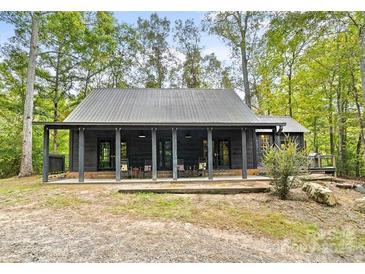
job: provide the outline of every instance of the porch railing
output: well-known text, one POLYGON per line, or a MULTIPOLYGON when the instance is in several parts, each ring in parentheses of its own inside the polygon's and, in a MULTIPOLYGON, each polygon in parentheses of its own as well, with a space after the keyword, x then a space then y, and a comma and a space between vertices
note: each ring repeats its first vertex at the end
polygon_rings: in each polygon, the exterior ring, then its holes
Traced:
POLYGON ((59 154, 49 154, 49 173, 51 174, 55 174, 64 173, 65 171, 65 155, 59 154))

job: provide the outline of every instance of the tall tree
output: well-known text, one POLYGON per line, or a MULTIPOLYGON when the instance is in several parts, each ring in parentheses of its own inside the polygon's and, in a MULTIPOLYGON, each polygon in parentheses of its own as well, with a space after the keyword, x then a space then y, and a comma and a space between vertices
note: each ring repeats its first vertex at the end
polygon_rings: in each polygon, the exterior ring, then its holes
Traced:
POLYGON ((178 48, 184 55, 184 59, 182 68, 183 70, 183 85, 189 88, 199 88, 201 85, 201 58, 200 33, 198 28, 195 24, 194 21, 189 19, 184 22, 180 19, 175 21, 175 30, 174 40, 178 43, 178 48))
POLYGON ((40 17, 41 16, 40 12, 24 13, 25 12, 9 13, 1 13, 1 19, 14 24, 17 30, 24 33, 24 28, 27 28, 27 21, 30 20, 31 22, 28 63, 25 96, 24 106, 23 123, 22 148, 22 154, 19 175, 20 177, 32 175, 33 171, 32 158, 32 131, 33 109, 34 91, 35 73, 37 61, 40 17))
MULTIPOLYGON (((42 46, 47 49, 42 53, 41 58, 42 73, 40 75, 46 87, 42 93, 43 96, 52 102, 50 118, 56 122, 63 118, 65 108, 67 108, 65 99, 69 96, 69 91, 75 86, 75 81, 80 78, 76 75, 79 73, 78 69, 82 60, 80 56, 80 49, 83 49, 82 44, 85 43, 84 37, 85 29, 85 23, 82 12, 57 12, 48 15, 45 27, 45 37, 42 46)), ((58 130, 53 130, 53 151, 58 153, 58 130)))
POLYGON ((145 87, 152 88, 161 88, 164 86, 166 78, 168 74, 168 63, 171 61, 172 57, 167 39, 170 32, 170 21, 166 18, 160 18, 156 13, 152 13, 148 21, 138 17, 136 32, 137 30, 138 38, 139 56, 137 56, 136 61, 139 65, 139 72, 143 82, 145 83, 145 87))
POLYGON ((208 13, 205 18, 205 22, 204 29, 208 30, 210 34, 215 34, 222 38, 231 48, 234 56, 240 57, 240 67, 241 71, 246 104, 251 108, 252 102, 252 97, 249 80, 249 60, 250 56, 249 52, 257 40, 257 33, 262 21, 262 13, 249 11, 243 12, 235 11, 233 12, 220 12, 208 13))

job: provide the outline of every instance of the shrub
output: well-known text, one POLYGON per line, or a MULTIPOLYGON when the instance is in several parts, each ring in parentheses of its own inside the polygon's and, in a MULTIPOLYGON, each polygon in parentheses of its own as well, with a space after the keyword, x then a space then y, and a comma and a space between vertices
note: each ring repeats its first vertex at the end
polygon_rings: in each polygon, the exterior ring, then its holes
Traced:
POLYGON ((281 199, 286 199, 290 190, 294 185, 295 180, 293 179, 301 172, 307 171, 308 165, 308 161, 307 154, 305 150, 298 150, 296 143, 292 139, 287 139, 280 147, 276 145, 273 147, 268 148, 265 152, 263 161, 266 171, 273 181, 274 191, 281 199))

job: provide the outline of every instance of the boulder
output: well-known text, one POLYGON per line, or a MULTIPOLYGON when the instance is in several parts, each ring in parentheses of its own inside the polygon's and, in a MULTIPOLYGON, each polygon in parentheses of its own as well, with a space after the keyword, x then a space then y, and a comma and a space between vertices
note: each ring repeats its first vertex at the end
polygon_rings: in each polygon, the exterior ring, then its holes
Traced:
POLYGON ((358 184, 357 185, 356 184, 354 188, 355 190, 355 191, 365 194, 365 189, 364 185, 358 184))
POLYGON ((355 200, 354 209, 355 210, 365 214, 365 197, 358 199, 355 200))
POLYGON ((333 206, 337 204, 336 198, 335 197, 332 191, 326 187, 321 185, 317 183, 309 182, 308 182, 303 185, 302 190, 306 192, 309 198, 310 198, 319 203, 321 203, 329 206, 333 206))

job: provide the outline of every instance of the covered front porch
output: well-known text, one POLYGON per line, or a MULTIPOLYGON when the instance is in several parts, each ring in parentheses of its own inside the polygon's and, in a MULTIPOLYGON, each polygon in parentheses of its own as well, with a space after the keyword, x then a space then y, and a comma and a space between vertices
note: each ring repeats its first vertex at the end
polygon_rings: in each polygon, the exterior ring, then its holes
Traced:
MULTIPOLYGON (((257 153, 255 127, 176 127, 143 127, 80 125, 74 125, 63 123, 49 123, 44 126, 44 145, 43 182, 56 181, 49 177, 50 164, 49 157, 49 131, 56 129, 65 129, 70 131, 69 152, 69 169, 62 182, 67 184, 80 183, 97 183, 176 182, 205 182, 212 181, 216 182, 246 180, 265 180, 269 178, 256 175, 253 171, 257 168, 257 153)), ((276 144, 279 140, 276 128, 271 126, 272 134, 276 144)))

